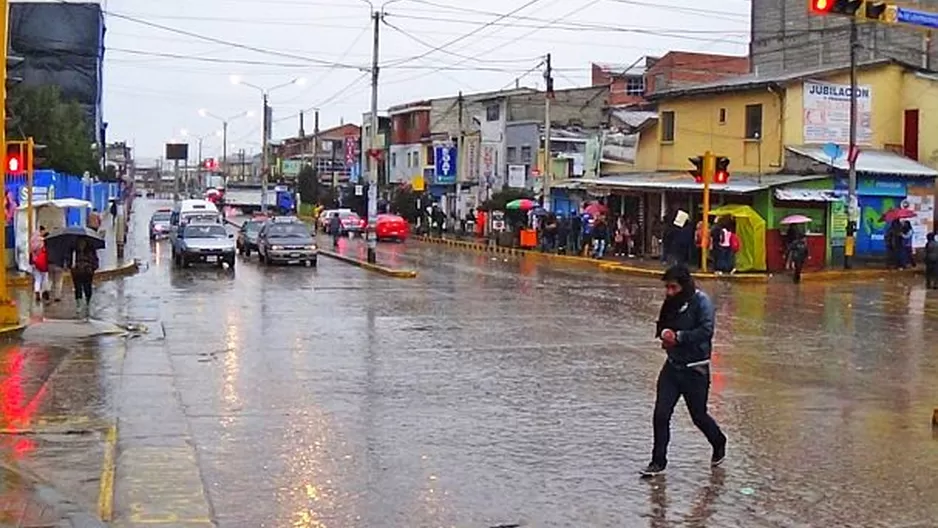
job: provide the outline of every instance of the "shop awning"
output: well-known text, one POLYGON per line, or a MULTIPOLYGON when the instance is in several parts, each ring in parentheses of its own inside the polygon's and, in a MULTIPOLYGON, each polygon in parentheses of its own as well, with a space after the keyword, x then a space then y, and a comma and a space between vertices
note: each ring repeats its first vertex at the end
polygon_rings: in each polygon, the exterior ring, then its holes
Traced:
POLYGON ((776 199, 783 201, 818 202, 833 202, 841 200, 833 191, 828 190, 806 189, 792 189, 781 188, 773 190, 776 199))
MULTIPOLYGON (((650 191, 658 190, 675 191, 703 191, 703 184, 695 182, 693 178, 686 172, 657 172, 653 173, 633 173, 608 176, 597 178, 579 178, 579 188, 593 190, 627 190, 650 191)), ((768 175, 754 175, 740 174, 731 176, 729 184, 711 184, 711 191, 716 193, 735 194, 746 194, 774 187, 828 177, 824 175, 813 175, 809 176, 776 174, 768 175)))
MULTIPOLYGON (((856 171, 862 173, 915 177, 938 177, 938 171, 911 159, 891 151, 884 150, 866 149, 862 147, 856 161, 856 171)), ((833 159, 825 152, 822 146, 816 145, 786 146, 787 151, 809 158, 814 161, 845 171, 849 168, 845 152, 837 158, 833 159)))

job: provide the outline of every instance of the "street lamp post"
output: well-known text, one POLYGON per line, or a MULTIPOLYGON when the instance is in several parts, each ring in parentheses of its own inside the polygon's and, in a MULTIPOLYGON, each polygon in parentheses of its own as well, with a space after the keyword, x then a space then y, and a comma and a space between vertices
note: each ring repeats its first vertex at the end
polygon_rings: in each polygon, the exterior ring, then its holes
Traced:
POLYGON ((232 121, 244 117, 251 118, 254 114, 254 112, 249 110, 244 112, 241 112, 233 116, 226 118, 216 115, 204 108, 201 108, 198 112, 201 117, 210 117, 222 123, 222 162, 224 177, 227 185, 228 174, 227 153, 227 142, 228 124, 232 121))
MULTIPOLYGON (((223 131, 215 131, 214 133, 201 135, 192 137, 197 140, 197 161, 198 165, 197 172, 199 184, 204 187, 203 172, 203 156, 202 151, 203 141, 207 138, 213 135, 216 136, 223 136, 223 131)), ((182 129, 179 134, 183 137, 189 137, 190 135, 188 130, 182 129)), ((187 192, 191 192, 188 176, 187 174, 187 192)))
POLYGON ((302 85, 306 82, 304 78, 296 78, 288 82, 268 88, 262 87, 245 81, 239 76, 233 76, 229 77, 232 84, 241 85, 253 88, 259 91, 262 96, 263 123, 262 146, 262 165, 261 169, 262 187, 262 213, 266 214, 268 209, 268 186, 270 169, 269 164, 269 146, 271 135, 272 122, 269 106, 269 94, 275 90, 294 85, 302 85))

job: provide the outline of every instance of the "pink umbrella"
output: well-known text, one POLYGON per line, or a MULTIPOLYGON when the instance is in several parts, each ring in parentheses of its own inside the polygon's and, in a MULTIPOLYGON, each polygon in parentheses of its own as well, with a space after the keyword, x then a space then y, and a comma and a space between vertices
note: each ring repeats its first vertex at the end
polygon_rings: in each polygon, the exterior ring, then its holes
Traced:
POLYGON ((804 215, 796 214, 785 217, 785 218, 780 221, 780 225, 804 224, 814 222, 811 218, 804 215))
POLYGON ((913 218, 917 216, 917 214, 914 210, 901 208, 893 208, 886 212, 881 218, 887 222, 892 222, 898 219, 904 219, 913 218))

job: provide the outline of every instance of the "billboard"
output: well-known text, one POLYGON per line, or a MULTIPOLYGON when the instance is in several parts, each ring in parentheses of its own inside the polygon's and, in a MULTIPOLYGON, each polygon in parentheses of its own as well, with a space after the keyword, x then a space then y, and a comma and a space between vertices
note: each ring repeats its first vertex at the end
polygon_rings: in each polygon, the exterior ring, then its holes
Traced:
MULTIPOLYGON (((833 84, 814 81, 805 81, 803 87, 803 126, 804 144, 832 143, 844 145, 849 143, 850 113, 851 89, 849 85, 833 84)), ((868 145, 872 143, 873 137, 871 122, 872 108, 872 90, 870 86, 857 86, 857 145, 868 145)))
POLYGON ((165 147, 165 158, 170 161, 179 161, 188 159, 188 149, 189 145, 186 143, 167 143, 165 147))

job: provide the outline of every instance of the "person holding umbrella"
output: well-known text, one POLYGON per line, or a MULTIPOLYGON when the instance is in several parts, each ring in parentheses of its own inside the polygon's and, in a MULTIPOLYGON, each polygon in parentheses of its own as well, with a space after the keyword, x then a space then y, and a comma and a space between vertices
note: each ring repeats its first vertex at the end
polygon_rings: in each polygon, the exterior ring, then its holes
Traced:
POLYGON ((76 302, 76 308, 80 317, 87 319, 90 314, 90 306, 93 290, 93 277, 99 266, 99 260, 96 251, 86 238, 79 238, 77 241, 71 270, 76 302))
POLYGON ((53 255, 65 257, 61 262, 70 268, 76 301, 76 307, 79 317, 88 318, 93 286, 94 275, 99 266, 97 251, 104 248, 105 244, 103 239, 99 237, 95 231, 84 227, 70 227, 62 229, 58 229, 46 236, 46 246, 53 255))

